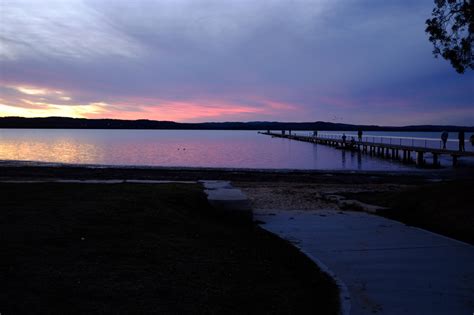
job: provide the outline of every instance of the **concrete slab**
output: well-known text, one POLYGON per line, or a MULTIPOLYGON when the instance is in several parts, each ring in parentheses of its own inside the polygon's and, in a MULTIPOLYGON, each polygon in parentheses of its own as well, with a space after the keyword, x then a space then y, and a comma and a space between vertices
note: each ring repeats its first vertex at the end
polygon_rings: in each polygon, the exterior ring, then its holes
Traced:
POLYGON ((241 219, 247 222, 252 222, 253 214, 250 203, 244 193, 239 189, 233 187, 229 181, 212 181, 202 180, 204 181, 199 181, 205 188, 204 192, 206 192, 209 203, 215 208, 227 214, 231 217, 237 219, 241 219))
POLYGON ((232 185, 231 185, 230 181, 212 180, 200 180, 199 182, 203 184, 204 187, 208 190, 226 189, 233 189, 232 185))
POLYGON ((341 280, 346 284, 351 296, 351 314, 471 314, 474 310, 474 247, 464 243, 381 217, 359 212, 313 211, 270 211, 255 211, 254 215, 256 219, 265 222, 262 227, 288 240, 323 263, 341 280))
POLYGON ((234 201, 243 201, 247 200, 246 195, 239 189, 235 188, 227 181, 211 181, 203 180, 199 182, 205 187, 205 192, 208 196, 208 200, 229 201, 229 202, 234 201))
POLYGON ((206 190, 207 196, 208 194, 208 199, 213 200, 234 200, 236 201, 241 200, 245 200, 248 198, 241 191, 237 189, 232 189, 224 188, 222 189, 210 190, 206 190))

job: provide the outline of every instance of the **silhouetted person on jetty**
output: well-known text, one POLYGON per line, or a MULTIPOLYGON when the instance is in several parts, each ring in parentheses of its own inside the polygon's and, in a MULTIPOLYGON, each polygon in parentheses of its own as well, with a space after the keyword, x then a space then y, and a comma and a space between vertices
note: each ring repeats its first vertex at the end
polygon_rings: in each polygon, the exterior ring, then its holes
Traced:
POLYGON ((356 144, 356 142, 354 137, 351 137, 351 148, 354 148, 356 144))
POLYGON ((345 132, 342 137, 343 144, 347 143, 346 142, 346 138, 347 138, 345 134, 345 132))
POLYGON ((474 135, 471 135, 470 138, 471 145, 474 146, 474 135))
POLYGON ((363 133, 362 130, 359 129, 358 132, 358 141, 361 142, 362 141, 362 137, 363 133))
POLYGON ((443 131, 441 135, 441 139, 443 144, 443 149, 446 149, 446 146, 448 138, 448 132, 444 131, 443 131))
POLYGON ((318 135, 318 131, 313 131, 313 137, 317 137, 318 135))
POLYGON ((459 151, 463 152, 464 150, 465 152, 465 135, 464 131, 460 131, 458 135, 459 145, 459 151))

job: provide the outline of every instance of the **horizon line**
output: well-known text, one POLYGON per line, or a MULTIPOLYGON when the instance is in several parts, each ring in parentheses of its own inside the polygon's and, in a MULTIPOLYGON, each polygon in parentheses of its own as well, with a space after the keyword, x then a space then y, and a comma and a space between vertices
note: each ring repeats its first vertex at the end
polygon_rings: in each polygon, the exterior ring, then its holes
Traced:
POLYGON ((0 119, 24 119, 28 120, 41 119, 60 119, 83 120, 95 121, 106 120, 116 121, 137 122, 143 121, 163 123, 188 124, 215 124, 238 123, 244 124, 253 123, 265 123, 288 124, 311 124, 322 123, 326 124, 339 125, 360 126, 381 128, 385 127, 392 128, 426 127, 445 127, 468 128, 473 129, 474 125, 470 126, 464 125, 446 125, 430 124, 408 125, 387 125, 365 124, 359 124, 339 122, 319 121, 268 121, 264 120, 244 121, 215 121, 193 122, 183 122, 167 120, 156 120, 143 118, 139 119, 128 119, 106 118, 93 118, 77 117, 57 116, 35 117, 9 116, 0 116, 0 119))

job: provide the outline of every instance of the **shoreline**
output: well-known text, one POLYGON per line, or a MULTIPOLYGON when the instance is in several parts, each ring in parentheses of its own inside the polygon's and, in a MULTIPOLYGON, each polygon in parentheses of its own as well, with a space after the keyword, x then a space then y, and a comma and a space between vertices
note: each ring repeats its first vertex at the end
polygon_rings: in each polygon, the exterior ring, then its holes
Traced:
POLYGON ((428 168, 414 168, 411 170, 367 170, 345 169, 308 169, 286 168, 263 168, 241 167, 217 167, 195 166, 166 166, 139 164, 134 165, 116 164, 73 163, 52 162, 29 160, 0 160, 0 168, 5 167, 51 167, 74 168, 101 169, 141 169, 164 170, 186 170, 209 171, 220 171, 224 172, 241 171, 264 172, 273 173, 357 173, 361 174, 384 173, 396 173, 417 174, 434 170, 442 172, 449 171, 449 168, 432 169, 428 168))
POLYGON ((0 160, 0 180, 23 179, 134 179, 161 180, 225 180, 247 182, 271 182, 320 183, 355 184, 395 183, 400 184, 417 184, 429 182, 460 180, 474 178, 474 168, 421 169, 412 171, 403 170, 397 171, 337 170, 274 169, 187 167, 112 165, 53 163, 44 162, 0 160))
POLYGON ((0 179, 24 178, 89 179, 147 179, 170 180, 188 180, 213 179, 237 181, 249 181, 253 182, 264 181, 275 181, 330 183, 381 183, 386 182, 409 183, 413 184, 422 182, 452 180, 474 177, 474 168, 444 169, 427 169, 391 171, 370 170, 333 170, 279 169, 244 168, 181 167, 128 165, 73 164, 26 161, 0 160, 0 179))
MULTIPOLYGON (((105 169, 140 169, 163 170, 185 170, 208 171, 220 171, 224 172, 241 171, 261 172, 270 173, 347 173, 370 174, 379 174, 383 173, 398 174, 421 174, 429 172, 446 173, 456 170, 450 167, 439 168, 435 169, 431 168, 419 168, 394 170, 388 169, 387 170, 381 169, 370 170, 354 169, 310 169, 288 168, 263 168, 241 167, 218 167, 196 166, 168 166, 137 164, 133 165, 121 164, 106 164, 84 163, 53 162, 30 160, 4 160, 0 159, 0 168, 9 167, 47 167, 70 168, 105 169)), ((474 168, 467 166, 456 168, 459 170, 474 170, 474 168)))

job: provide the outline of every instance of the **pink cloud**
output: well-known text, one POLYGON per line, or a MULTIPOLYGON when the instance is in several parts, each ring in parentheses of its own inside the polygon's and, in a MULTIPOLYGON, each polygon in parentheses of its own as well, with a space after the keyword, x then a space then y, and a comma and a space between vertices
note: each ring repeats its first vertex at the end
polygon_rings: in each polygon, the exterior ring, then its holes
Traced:
POLYGON ((111 110, 106 108, 105 112, 99 114, 85 115, 90 118, 105 117, 125 119, 150 119, 157 120, 180 121, 187 121, 200 120, 208 118, 218 118, 223 116, 242 115, 246 115, 259 112, 260 110, 255 108, 230 104, 223 104, 213 105, 188 102, 166 101, 154 106, 150 105, 145 106, 137 105, 128 111, 122 111, 119 109, 123 106, 131 107, 128 103, 118 103, 111 105, 116 110, 111 110))

